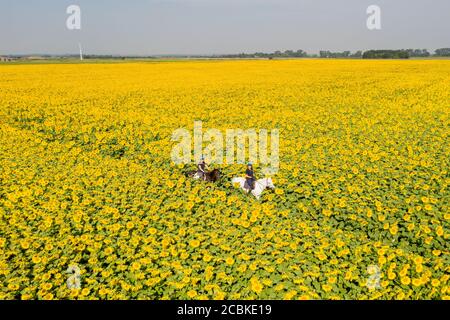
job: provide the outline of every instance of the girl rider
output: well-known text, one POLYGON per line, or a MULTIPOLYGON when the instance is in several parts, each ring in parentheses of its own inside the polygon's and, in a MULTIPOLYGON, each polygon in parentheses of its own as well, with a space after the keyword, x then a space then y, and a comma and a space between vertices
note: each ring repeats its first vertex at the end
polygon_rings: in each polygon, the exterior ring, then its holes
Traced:
POLYGON ((197 166, 197 174, 202 180, 206 180, 206 171, 204 171, 208 168, 207 164, 206 164, 203 156, 201 156, 201 158, 197 166))
POLYGON ((250 161, 247 165, 246 174, 245 179, 246 177, 246 182, 250 189, 248 190, 253 190, 254 188, 255 182, 255 178, 254 173, 253 166, 251 162, 250 161))

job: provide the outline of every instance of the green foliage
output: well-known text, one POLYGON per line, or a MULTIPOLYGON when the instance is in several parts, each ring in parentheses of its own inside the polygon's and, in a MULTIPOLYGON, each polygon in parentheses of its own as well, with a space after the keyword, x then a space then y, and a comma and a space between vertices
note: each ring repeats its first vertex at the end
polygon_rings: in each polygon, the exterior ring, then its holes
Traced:
POLYGON ((363 53, 363 59, 409 59, 410 56, 407 50, 370 50, 363 53))

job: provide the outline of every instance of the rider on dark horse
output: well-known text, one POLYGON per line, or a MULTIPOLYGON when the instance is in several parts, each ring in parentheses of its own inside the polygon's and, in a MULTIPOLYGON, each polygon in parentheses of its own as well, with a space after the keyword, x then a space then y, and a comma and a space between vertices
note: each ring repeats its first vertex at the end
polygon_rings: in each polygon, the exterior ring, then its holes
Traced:
POLYGON ((208 168, 207 164, 206 164, 203 156, 202 156, 197 166, 197 173, 202 180, 206 180, 206 169, 208 168))
POLYGON ((246 174, 245 179, 246 177, 246 184, 251 192, 252 189, 253 190, 254 190, 255 184, 255 177, 252 163, 250 161, 247 165, 246 174))

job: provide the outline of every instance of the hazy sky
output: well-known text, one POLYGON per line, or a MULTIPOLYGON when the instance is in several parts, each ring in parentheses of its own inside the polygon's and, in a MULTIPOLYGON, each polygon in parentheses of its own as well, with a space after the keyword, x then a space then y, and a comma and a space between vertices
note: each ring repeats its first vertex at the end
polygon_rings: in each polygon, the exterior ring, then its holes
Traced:
POLYGON ((82 43, 85 53, 98 54, 136 54, 141 55, 164 54, 212 54, 302 49, 312 53, 322 50, 342 51, 349 50, 412 48, 427 48, 432 50, 442 47, 450 47, 450 0, 0 0, 0 54, 15 54, 48 53, 54 54, 77 53, 78 41, 82 43), (371 3, 381 7, 382 30, 369 31, 366 26, 366 9, 371 3), (81 30, 70 31, 66 27, 66 8, 73 3, 81 7, 81 30))

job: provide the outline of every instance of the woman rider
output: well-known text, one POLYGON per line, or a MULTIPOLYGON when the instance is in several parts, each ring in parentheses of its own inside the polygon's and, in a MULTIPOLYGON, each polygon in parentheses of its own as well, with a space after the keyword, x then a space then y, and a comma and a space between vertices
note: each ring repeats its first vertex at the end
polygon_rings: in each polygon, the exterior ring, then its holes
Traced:
POLYGON ((207 164, 206 164, 203 156, 202 156, 199 163, 198 162, 197 169, 198 169, 197 172, 198 175, 202 180, 206 180, 206 173, 205 171, 207 167, 207 164))
POLYGON ((255 189, 254 188, 255 177, 254 174, 253 166, 251 162, 250 161, 247 165, 246 174, 245 179, 246 177, 246 182, 250 189, 251 190, 255 189))

